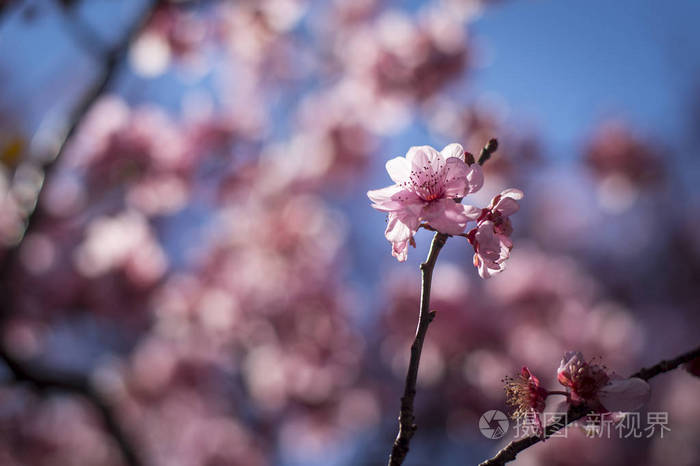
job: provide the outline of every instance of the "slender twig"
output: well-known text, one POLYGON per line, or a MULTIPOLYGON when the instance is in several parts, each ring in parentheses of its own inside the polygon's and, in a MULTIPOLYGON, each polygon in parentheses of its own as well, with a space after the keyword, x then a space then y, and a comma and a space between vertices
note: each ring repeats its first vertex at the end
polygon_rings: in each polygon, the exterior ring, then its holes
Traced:
POLYGON ((416 390, 417 376, 423 344, 429 325, 435 315, 435 311, 428 312, 433 271, 440 251, 446 242, 448 236, 439 232, 434 235, 427 259, 420 266, 422 277, 421 298, 419 320, 414 340, 411 349, 411 356, 401 403, 399 419, 399 431, 390 453, 389 466, 401 465, 409 450, 410 441, 417 428, 414 423, 415 417, 413 411, 413 407, 416 390))
MULTIPOLYGON (((519 453, 543 440, 538 435, 533 435, 521 439, 512 441, 502 449, 492 458, 481 463, 479 466, 502 466, 511 461, 514 461, 519 453)), ((661 362, 649 368, 640 370, 629 377, 636 377, 648 380, 662 373, 670 371, 676 368, 680 365, 692 361, 700 356, 700 346, 671 360, 661 362)), ((587 415, 591 410, 585 405, 571 406, 566 416, 560 416, 551 424, 545 430, 545 439, 550 437, 561 429, 587 415)))
MULTIPOLYGON (((435 311, 429 311, 430 295, 433 271, 440 251, 450 235, 438 232, 426 224, 421 224, 423 228, 436 232, 433 238, 427 258, 420 266, 422 278, 420 307, 419 312, 419 319, 414 340, 411 346, 411 354, 401 404, 399 418, 399 430, 391 451, 389 461, 389 466, 398 466, 402 464, 409 450, 411 440, 417 428, 415 423, 414 404, 418 371, 423 345, 429 325, 435 316, 435 311)), ((498 144, 496 139, 491 139, 481 152, 479 164, 483 164, 497 148, 498 144)))

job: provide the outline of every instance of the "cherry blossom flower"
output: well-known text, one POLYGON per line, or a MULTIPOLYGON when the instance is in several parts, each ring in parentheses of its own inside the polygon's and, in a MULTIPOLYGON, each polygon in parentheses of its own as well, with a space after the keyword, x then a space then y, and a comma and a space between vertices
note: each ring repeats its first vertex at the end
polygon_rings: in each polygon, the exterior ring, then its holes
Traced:
POLYGON ((619 411, 624 412, 634 411, 646 403, 650 395, 650 388, 647 382, 639 378, 623 378, 613 374, 608 374, 605 367, 585 360, 580 352, 569 351, 564 355, 557 373, 558 381, 568 389, 570 396, 570 401, 575 404, 584 403, 597 412, 602 413, 619 411))
POLYGON ((534 376, 525 365, 518 377, 506 377, 505 381, 506 399, 508 404, 516 410, 512 415, 513 419, 521 419, 533 412, 537 428, 537 434, 544 438, 544 428, 542 423, 541 416, 545 408, 545 401, 549 393, 546 389, 542 388, 539 379, 534 376))
POLYGON ((428 222, 432 228, 447 234, 460 234, 465 230, 467 222, 476 219, 480 213, 479 209, 455 201, 480 189, 483 184, 483 175, 478 164, 467 165, 465 161, 464 150, 460 144, 452 143, 439 152, 430 146, 411 147, 405 157, 397 157, 387 162, 386 169, 395 184, 385 188, 368 191, 367 195, 373 203, 375 209, 388 213, 388 223, 385 234, 387 239, 392 243, 392 255, 402 262, 406 260, 407 244, 413 244, 413 237, 422 220, 428 222))
POLYGON ((489 278, 493 275, 505 269, 505 261, 509 258, 513 245, 510 236, 513 231, 509 216, 515 213, 519 210, 518 200, 522 199, 524 195, 522 191, 515 189, 508 189, 495 196, 488 208, 483 209, 477 220, 477 226, 469 232, 468 239, 475 249, 474 264, 482 278, 489 278))

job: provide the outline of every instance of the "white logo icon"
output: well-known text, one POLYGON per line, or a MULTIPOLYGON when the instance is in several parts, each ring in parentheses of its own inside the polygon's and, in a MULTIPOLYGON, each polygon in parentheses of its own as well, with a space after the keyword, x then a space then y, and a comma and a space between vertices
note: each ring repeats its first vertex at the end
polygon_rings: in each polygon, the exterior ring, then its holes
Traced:
POLYGON ((498 410, 489 410, 480 417, 479 422, 479 428, 481 432, 486 438, 493 439, 501 439, 509 429, 509 421, 506 415, 502 412, 498 410))

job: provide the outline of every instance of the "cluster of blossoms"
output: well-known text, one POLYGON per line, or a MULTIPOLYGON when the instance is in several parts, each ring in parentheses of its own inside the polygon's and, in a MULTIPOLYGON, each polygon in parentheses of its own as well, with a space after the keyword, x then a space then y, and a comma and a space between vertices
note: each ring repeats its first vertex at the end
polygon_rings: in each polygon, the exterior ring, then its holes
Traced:
POLYGON ((609 372, 606 367, 584 359, 582 353, 569 351, 564 356, 557 371, 557 380, 567 391, 551 391, 543 388, 538 378, 533 375, 527 367, 523 367, 521 373, 515 377, 506 377, 505 384, 507 403, 514 408, 513 419, 521 419, 534 414, 535 421, 538 435, 544 438, 544 427, 540 418, 545 409, 546 399, 551 395, 566 395, 566 407, 584 405, 592 411, 599 414, 622 413, 638 409, 648 401, 650 394, 650 388, 647 382, 637 377, 625 378, 609 372))
MULTIPOLYGON (((606 356, 609 365, 623 368, 644 349, 644 322, 666 325, 664 333, 693 336, 689 319, 643 319, 634 301, 608 302, 605 287, 614 285, 615 295, 641 298, 648 313, 669 295, 644 299, 637 274, 588 276, 597 259, 572 243, 579 234, 595 240, 595 250, 604 255, 619 251, 619 230, 629 239, 647 236, 673 259, 658 284, 679 302, 695 303, 691 277, 700 257, 691 214, 678 202, 686 230, 662 235, 672 222, 650 222, 647 229, 622 221, 584 223, 592 208, 574 204, 581 183, 539 183, 548 160, 537 158, 537 144, 504 126, 505 110, 473 94, 475 105, 454 99, 482 59, 468 25, 487 1, 429 0, 404 5, 376 0, 263 0, 160 5, 128 52, 131 77, 92 107, 46 182, 37 220, 24 241, 4 301, 12 318, 5 323, 5 342, 20 355, 70 366, 93 378, 148 464, 268 464, 281 457, 300 465, 353 450, 354 465, 377 460, 361 439, 395 413, 387 387, 405 373, 403 353, 416 326, 406 316, 420 301, 418 277, 399 267, 386 276, 389 312, 367 315, 373 331, 357 330, 357 291, 349 277, 368 272, 359 260, 350 271, 344 256, 346 230, 360 223, 355 212, 332 209, 332 202, 356 187, 386 138, 416 120, 433 134, 476 148, 492 134, 507 134, 507 141, 485 171, 489 183, 526 189, 533 209, 527 237, 549 246, 545 252, 519 242, 517 255, 509 259, 512 216, 523 193, 505 190, 484 209, 461 205, 460 198, 481 189, 484 176, 479 165, 455 143, 439 153, 426 147, 415 167, 407 158, 395 164, 406 171, 397 204, 385 203, 394 255, 403 261, 420 225, 470 240, 481 276, 499 272, 508 261, 508 278, 471 286, 461 265, 440 262, 430 301, 440 312, 425 343, 418 383, 431 389, 421 393, 420 429, 444 426, 451 442, 474 431, 473 414, 492 407, 500 397, 499 376, 526 359, 530 368, 509 382, 521 414, 541 413, 549 394, 534 375, 548 372, 549 357, 571 347, 606 356), (609 232, 607 245, 585 225, 609 232)), ((0 429, 14 434, 0 443, 0 464, 120 464, 117 450, 93 408, 81 397, 33 393, 8 381, 1 389, 0 429)), ((657 149, 631 132, 597 131, 583 158, 615 206, 665 180, 657 149)), ((42 182, 36 162, 16 159, 10 144, 0 156, 0 243, 16 242, 42 182)), ((645 389, 637 380, 618 380, 591 362, 562 372, 570 402, 612 411, 611 395, 645 389)), ((658 393, 690 434, 699 432, 695 386, 680 378, 658 393)), ((700 457, 686 436, 645 447, 660 464, 673 460, 689 464, 700 457)), ((52 93, 32 95, 30 106, 11 92, 0 121, 42 108, 52 93)), ((566 464, 570 441, 529 453, 553 455, 541 464, 566 464)), ((604 448, 587 448, 586 464, 610 460, 613 442, 604 448)), ((658 277, 658 261, 640 261, 630 268, 658 277)), ((70 83, 77 67, 67 58, 57 78, 70 83)), ((2 68, 9 85, 22 79, 21 67, 2 68)), ((659 204, 636 203, 656 220, 659 204)), ((625 461, 639 463, 639 442, 625 461)))
MULTIPOLYGON (((376 2, 338 0, 311 11, 309 0, 266 0, 186 6, 160 5, 128 50, 129 70, 140 83, 137 96, 122 86, 93 104, 58 161, 38 207, 43 216, 25 238, 13 276, 11 321, 5 322, 11 347, 28 358, 57 353, 95 379, 148 464, 270 464, 278 455, 307 465, 309 456, 328 453, 329 446, 378 421, 382 414, 375 382, 365 375, 365 342, 354 327, 349 310, 355 308, 353 287, 339 277, 345 230, 354 223, 323 201, 329 192, 356 182, 375 154, 380 138, 408 123, 420 103, 430 100, 467 70, 472 47, 465 34, 466 18, 459 18, 434 1, 429 14, 403 14, 401 8, 376 2), (183 93, 162 93, 161 82, 183 93), (295 103, 276 106, 290 95, 295 103)), ((23 402, 24 387, 0 392, 7 409, 0 426, 28 425, 16 442, 0 442, 1 464, 35 464, 42 451, 51 450, 54 463, 117 464, 117 453, 86 406, 67 398, 40 404, 23 402), (62 421, 44 422, 58 412, 62 421)), ((35 172, 0 168, 0 191, 9 192, 0 219, 0 242, 9 243, 19 237, 24 199, 13 194, 35 186, 35 172)))
POLYGON ((372 190, 367 193, 375 209, 386 212, 388 221, 385 236, 392 244, 392 255, 402 262, 406 260, 408 244, 416 246, 413 238, 418 229, 422 227, 450 235, 465 236, 474 248, 474 263, 483 279, 503 270, 513 245, 510 239, 513 230, 509 217, 519 209, 518 200, 522 199, 523 193, 516 189, 507 189, 494 198, 489 207, 481 209, 461 203, 462 198, 479 190, 483 186, 484 178, 480 165, 474 161, 474 157, 463 149, 460 144, 454 143, 448 145, 439 152, 430 146, 411 147, 405 157, 397 157, 387 162, 386 169, 395 184, 378 190, 372 190), (464 234, 469 221, 475 221, 477 227, 464 234))

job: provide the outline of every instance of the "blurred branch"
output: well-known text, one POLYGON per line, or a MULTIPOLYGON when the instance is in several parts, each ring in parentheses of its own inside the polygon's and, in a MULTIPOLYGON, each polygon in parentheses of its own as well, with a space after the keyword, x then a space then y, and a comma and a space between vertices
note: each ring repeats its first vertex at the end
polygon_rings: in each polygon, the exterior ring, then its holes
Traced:
MULTIPOLYGON (((84 94, 67 119, 66 129, 60 136, 55 152, 48 157, 44 165, 44 182, 37 196, 33 211, 28 213, 24 233, 24 238, 38 222, 40 211, 37 207, 44 192, 45 181, 65 151, 68 142, 75 132, 89 110, 98 99, 113 83, 118 75, 118 71, 132 43, 152 16, 161 1, 151 0, 129 28, 120 42, 101 57, 101 70, 99 76, 84 94)), ((91 385, 88 378, 81 374, 69 374, 52 371, 48 369, 19 361, 12 357, 5 347, 3 342, 0 346, 0 356, 12 373, 17 381, 27 382, 40 391, 47 390, 60 390, 83 396, 94 404, 102 416, 106 430, 116 441, 126 462, 133 466, 141 464, 133 446, 122 430, 111 407, 91 385)), ((4 330, 5 324, 13 311, 12 271, 16 264, 22 240, 7 250, 0 266, 0 304, 0 330, 4 330)))
MULTIPOLYGON (((436 311, 429 311, 429 305, 433 271, 439 254, 448 239, 449 235, 439 232, 435 232, 427 258, 420 266, 422 278, 421 293, 421 300, 419 312, 419 320, 414 340, 411 346, 411 354, 401 404, 399 418, 399 431, 392 447, 389 460, 389 466, 398 466, 402 464, 410 448, 410 442, 417 428, 415 423, 414 404, 418 371, 423 345, 429 325, 435 317, 436 311)), ((479 164, 483 164, 497 148, 498 144, 496 139, 491 139, 481 152, 479 164)))
MULTIPOLYGON (((90 88, 86 91, 81 99, 67 119, 68 123, 65 130, 59 139, 55 153, 50 155, 44 167, 45 174, 44 179, 48 177, 56 162, 65 152, 68 142, 79 126, 88 111, 103 93, 110 87, 117 77, 119 69, 132 43, 150 19, 160 3, 158 0, 152 0, 129 29, 121 41, 101 58, 102 66, 101 73, 90 88)), ((30 230, 37 217, 35 212, 28 217, 25 232, 30 230)), ((40 190, 36 205, 38 205, 43 191, 40 190)))
MULTIPOLYGON (((160 2, 156 0, 152 0, 129 29, 122 40, 111 50, 102 57, 102 65, 100 75, 84 94, 67 119, 68 123, 64 131, 60 136, 54 153, 48 156, 43 166, 44 172, 43 182, 34 205, 34 210, 28 213, 22 239, 31 231, 40 216, 40 211, 37 207, 43 194, 46 180, 66 149, 68 142, 77 129, 90 108, 110 86, 116 78, 118 69, 135 38, 151 18, 160 2)), ((0 277, 5 288, 9 287, 10 271, 16 260, 21 244, 21 240, 12 247, 6 251, 4 259, 0 268, 0 277)), ((6 313, 6 305, 1 310, 6 313)), ((5 289, 4 297, 9 295, 5 289)))
POLYGON ((644 368, 630 376, 640 378, 644 380, 648 380, 662 373, 670 371, 682 364, 687 363, 695 359, 700 357, 700 347, 699 347, 689 352, 681 355, 671 360, 664 360, 648 368, 644 368))
POLYGON ((10 7, 15 6, 19 4, 21 0, 0 0, 0 18, 9 8, 10 7))
MULTIPOLYGON (((511 461, 514 461, 519 453, 543 440, 538 435, 534 435, 518 440, 512 441, 502 449, 492 458, 481 463, 479 466, 502 466, 511 461)), ((643 369, 631 375, 630 377, 636 377, 648 380, 662 373, 673 370, 682 364, 692 361, 700 356, 700 346, 671 360, 664 360, 649 368, 643 369)), ((587 415, 591 410, 584 405, 570 407, 566 416, 560 416, 551 424, 545 430, 545 439, 550 437, 563 428, 587 415)))
POLYGON ((60 372, 33 364, 17 360, 9 354, 4 345, 0 345, 0 358, 10 371, 17 382, 24 382, 30 385, 36 390, 41 392, 48 391, 62 391, 83 396, 95 406, 101 415, 105 429, 116 442, 127 464, 131 466, 138 466, 142 464, 138 457, 132 444, 128 437, 121 427, 108 402, 95 390, 87 377, 81 374, 60 372))

